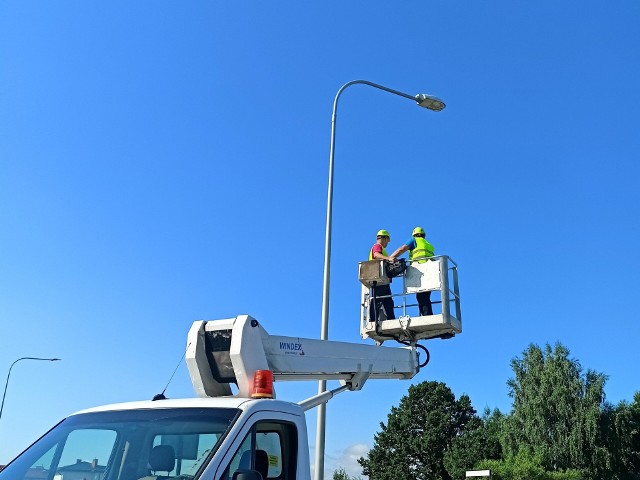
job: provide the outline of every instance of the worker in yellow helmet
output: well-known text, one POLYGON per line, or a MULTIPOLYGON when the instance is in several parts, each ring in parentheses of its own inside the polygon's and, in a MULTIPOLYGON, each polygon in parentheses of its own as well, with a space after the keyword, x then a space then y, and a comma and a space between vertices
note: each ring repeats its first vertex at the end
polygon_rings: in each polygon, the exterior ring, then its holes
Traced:
MULTIPOLYGON (((370 321, 381 321, 387 319, 395 319, 394 307, 394 303, 391 297, 392 293, 389 285, 378 285, 372 288, 369 310, 370 321), (376 301, 372 301, 375 295, 376 301)), ((368 260, 383 260, 388 261, 389 259, 386 248, 390 241, 390 235, 387 230, 381 229, 376 233, 376 242, 370 250, 368 260)))
MULTIPOLYGON (((434 256, 434 248, 425 238, 426 234, 422 227, 415 227, 412 233, 412 238, 403 245, 393 252, 389 259, 391 261, 395 261, 396 258, 408 250, 409 252, 409 259, 411 263, 423 263, 427 261, 429 257, 434 256)), ((432 305, 430 300, 431 292, 420 292, 416 293, 416 297, 421 315, 433 315, 432 305)))

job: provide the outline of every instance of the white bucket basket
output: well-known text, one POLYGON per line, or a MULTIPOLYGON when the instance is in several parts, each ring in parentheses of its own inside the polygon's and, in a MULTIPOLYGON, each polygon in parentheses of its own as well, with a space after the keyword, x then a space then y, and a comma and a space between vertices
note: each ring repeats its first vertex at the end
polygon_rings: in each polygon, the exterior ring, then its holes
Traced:
POLYGON ((432 338, 450 338, 462 331, 459 291, 458 287, 457 264, 447 256, 434 256, 421 263, 415 261, 409 264, 404 274, 391 283, 392 294, 396 319, 385 319, 376 323, 370 319, 369 313, 371 296, 370 283, 361 280, 362 285, 361 296, 361 336, 365 339, 370 338, 379 343, 393 339, 408 341, 415 341, 432 338), (434 310, 433 315, 420 315, 415 295, 420 292, 431 292, 431 300, 434 310))

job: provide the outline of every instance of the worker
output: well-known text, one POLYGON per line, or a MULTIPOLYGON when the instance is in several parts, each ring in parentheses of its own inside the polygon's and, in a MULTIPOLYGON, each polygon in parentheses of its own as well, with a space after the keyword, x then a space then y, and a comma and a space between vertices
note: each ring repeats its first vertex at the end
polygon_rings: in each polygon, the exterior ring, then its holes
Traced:
MULTIPOLYGON (((399 256, 408 250, 409 252, 409 259, 411 263, 425 263, 429 257, 434 256, 434 248, 425 238, 425 230, 421 227, 415 227, 412 233, 412 238, 392 253, 388 260, 393 262, 399 256)), ((426 292, 420 292, 416 293, 416 297, 418 304, 420 315, 433 315, 432 303, 430 298, 431 291, 426 292)))
MULTIPOLYGON (((377 285, 372 288, 369 310, 369 316, 371 321, 381 321, 387 319, 395 319, 394 306, 394 302, 391 296, 391 290, 389 285, 377 285), (375 296, 375 302, 372 300, 375 296)), ((377 232, 376 238, 376 242, 369 251, 369 260, 381 260, 390 261, 385 249, 390 241, 390 233, 386 230, 382 229, 377 232)))

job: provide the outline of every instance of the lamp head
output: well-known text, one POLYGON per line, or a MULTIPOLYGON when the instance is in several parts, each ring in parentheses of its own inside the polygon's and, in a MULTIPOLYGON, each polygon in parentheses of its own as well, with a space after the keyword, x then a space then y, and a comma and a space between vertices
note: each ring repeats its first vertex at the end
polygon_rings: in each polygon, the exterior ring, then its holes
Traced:
POLYGON ((443 110, 445 107, 445 103, 441 100, 434 96, 425 94, 419 94, 415 96, 416 103, 420 106, 437 112, 443 110))

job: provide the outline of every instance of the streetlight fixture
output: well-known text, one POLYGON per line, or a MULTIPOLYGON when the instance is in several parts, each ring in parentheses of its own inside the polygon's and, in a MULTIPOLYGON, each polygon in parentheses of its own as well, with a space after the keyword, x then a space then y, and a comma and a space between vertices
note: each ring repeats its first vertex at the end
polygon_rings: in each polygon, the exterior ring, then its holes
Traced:
POLYGON ((62 359, 56 358, 51 358, 29 357, 21 357, 14 361, 11 365, 9 369, 6 381, 1 405, 0 406, 0 418, 1 418, 8 386, 11 371, 14 365, 18 362, 24 360, 48 361, 59 361, 62 359))
MULTIPOLYGON (((331 248, 332 213, 333 193, 333 175, 337 110, 338 101, 343 91, 348 87, 355 84, 363 84, 415 101, 418 106, 438 112, 445 108, 445 102, 431 95, 423 94, 411 95, 365 80, 354 80, 343 85, 336 94, 333 106, 330 151, 326 222, 324 268, 322 304, 321 340, 328 340, 328 320, 331 248)), ((317 421, 315 467, 314 480, 324 480, 324 464, 326 409, 326 404, 322 403, 318 406, 317 421)), ((323 393, 326 389, 326 380, 319 380, 318 393, 323 393)))

